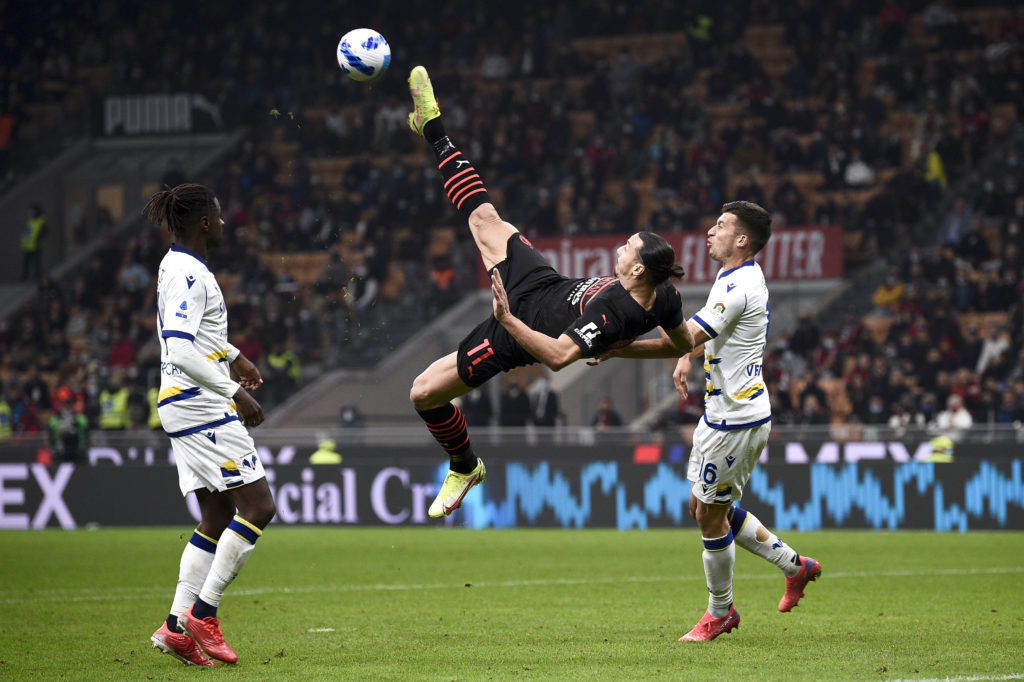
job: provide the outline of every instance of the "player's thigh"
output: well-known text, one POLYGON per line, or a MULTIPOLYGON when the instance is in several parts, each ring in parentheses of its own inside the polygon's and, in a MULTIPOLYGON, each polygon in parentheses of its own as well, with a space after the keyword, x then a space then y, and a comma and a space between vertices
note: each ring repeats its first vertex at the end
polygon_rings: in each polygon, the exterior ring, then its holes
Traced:
POLYGON ((212 491, 204 487, 195 489, 195 493, 201 512, 201 519, 198 528, 199 532, 211 539, 217 539, 226 528, 236 512, 235 505, 229 494, 225 491, 212 491))
POLYGON ((474 209, 469 218, 469 226, 486 269, 489 270, 507 257, 506 249, 509 238, 519 232, 514 226, 502 219, 492 204, 486 203, 474 209))
POLYGON ((276 506, 268 483, 265 477, 231 490, 230 494, 240 517, 262 529, 269 524, 276 512, 276 506))
POLYGON ((702 421, 695 430, 693 447, 688 465, 688 478, 692 483, 691 494, 706 505, 726 505, 741 499, 743 490, 767 442, 771 426, 770 422, 753 428, 732 430, 714 430, 702 421))
POLYGON ((463 395, 473 389, 462 381, 459 375, 457 365, 457 352, 453 352, 435 361, 414 380, 410 393, 410 400, 417 409, 429 409, 442 406, 457 397, 463 395))

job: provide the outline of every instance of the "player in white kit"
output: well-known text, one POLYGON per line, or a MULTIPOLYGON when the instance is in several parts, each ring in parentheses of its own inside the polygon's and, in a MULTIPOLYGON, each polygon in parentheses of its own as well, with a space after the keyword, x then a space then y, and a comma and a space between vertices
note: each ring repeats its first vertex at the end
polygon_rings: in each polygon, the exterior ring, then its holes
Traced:
POLYGON ((247 393, 263 383, 257 367, 228 342, 227 312, 223 295, 207 261, 208 249, 220 244, 224 223, 218 198, 204 185, 185 184, 155 193, 143 212, 156 226, 165 225, 175 240, 160 264, 157 288, 157 326, 161 349, 161 384, 157 402, 159 416, 172 444, 183 496, 194 490, 201 510, 201 520, 182 553, 177 587, 168 618, 151 637, 154 646, 190 665, 215 665, 211 658, 233 664, 238 656, 224 641, 216 611, 224 592, 246 562, 262 532, 277 512, 256 448, 245 427, 259 425, 264 417, 260 405, 247 393), (229 365, 239 375, 238 383, 231 379, 229 365))
MULTIPOLYGON (((708 641, 738 626, 740 618, 733 605, 732 590, 735 543, 779 566, 786 575, 786 590, 778 608, 781 612, 791 610, 803 595, 803 588, 820 574, 821 563, 797 553, 763 526, 753 515, 733 503, 741 500, 743 489, 768 440, 771 427, 770 399, 761 373, 769 321, 769 297, 764 275, 754 258, 771 236, 771 217, 763 208, 750 202, 741 201, 724 204, 721 216, 708 232, 709 256, 722 264, 704 307, 687 322, 694 339, 694 356, 703 351, 706 384, 705 413, 694 434, 688 472, 691 483, 690 510, 703 535, 703 558, 709 594, 709 609, 694 628, 679 641, 708 641)), ((688 396, 687 376, 691 367, 691 353, 679 358, 673 377, 678 392, 684 399, 688 396)))

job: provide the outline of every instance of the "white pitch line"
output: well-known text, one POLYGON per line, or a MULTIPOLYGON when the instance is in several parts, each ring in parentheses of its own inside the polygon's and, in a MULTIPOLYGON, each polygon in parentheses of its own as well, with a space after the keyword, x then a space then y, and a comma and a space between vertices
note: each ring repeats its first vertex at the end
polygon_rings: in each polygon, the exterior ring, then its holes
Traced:
POLYGON ((911 677, 904 680, 888 680, 885 682, 983 682, 989 680, 1024 680, 1024 674, 1015 673, 1011 675, 960 675, 956 677, 931 677, 927 678, 911 677))
MULTIPOLYGON (((260 587, 232 590, 232 595, 251 596, 274 594, 298 594, 344 592, 375 592, 456 589, 463 587, 466 583, 382 584, 362 584, 260 587)), ((108 593, 88 594, 98 590, 88 588, 44 591, 34 597, 8 598, 0 597, 0 605, 57 602, 80 602, 158 598, 166 596, 168 587, 135 587, 108 593)), ((471 581, 471 586, 479 588, 501 588, 673 582, 705 582, 704 574, 693 575, 609 577, 601 578, 568 578, 501 581, 471 581)), ((826 569, 823 573, 823 580, 915 577, 968 576, 1024 573, 1024 566, 1004 568, 938 569, 917 571, 903 570, 865 572, 830 572, 826 569)), ((737 574, 734 580, 779 580, 777 573, 737 574)))

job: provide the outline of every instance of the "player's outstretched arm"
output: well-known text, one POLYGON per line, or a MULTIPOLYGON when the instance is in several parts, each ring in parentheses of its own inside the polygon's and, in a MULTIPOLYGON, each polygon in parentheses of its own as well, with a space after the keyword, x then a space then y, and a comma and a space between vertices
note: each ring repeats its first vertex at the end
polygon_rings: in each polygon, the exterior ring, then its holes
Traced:
POLYGON ((495 317, 516 340, 532 356, 555 372, 583 357, 578 345, 569 336, 562 334, 557 339, 532 329, 512 314, 509 307, 507 296, 499 273, 496 269, 492 271, 493 312, 495 317))
POLYGON ((677 358, 691 352, 693 348, 693 338, 689 326, 685 323, 676 328, 668 330, 657 327, 660 334, 658 339, 642 339, 634 341, 626 346, 612 350, 588 362, 588 365, 594 366, 614 357, 638 359, 677 358))

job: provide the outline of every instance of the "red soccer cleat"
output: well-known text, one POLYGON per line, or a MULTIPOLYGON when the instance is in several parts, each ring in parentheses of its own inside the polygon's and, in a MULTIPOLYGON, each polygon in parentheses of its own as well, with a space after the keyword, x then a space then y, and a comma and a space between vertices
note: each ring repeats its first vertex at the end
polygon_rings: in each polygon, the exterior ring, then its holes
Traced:
POLYGON ((804 595, 803 591, 808 583, 815 580, 821 573, 821 564, 812 558, 800 556, 802 567, 795 576, 786 578, 786 585, 785 592, 777 607, 780 612, 787 612, 798 605, 799 601, 804 595))
POLYGON ((732 605, 725 617, 717 618, 712 617, 707 611, 696 626, 689 632, 678 640, 680 641, 710 641, 722 634, 727 633, 738 627, 741 618, 732 605))
POLYGON ((219 621, 216 617, 208 617, 200 619, 193 615, 194 605, 179 617, 179 623, 182 629, 192 637, 197 645, 210 657, 228 663, 236 663, 238 659, 237 655, 225 641, 220 628, 219 621))
POLYGON ((165 621, 158 630, 153 633, 151 640, 154 647, 176 658, 186 665, 216 666, 215 662, 204 655, 196 645, 192 637, 185 634, 171 632, 165 621))

